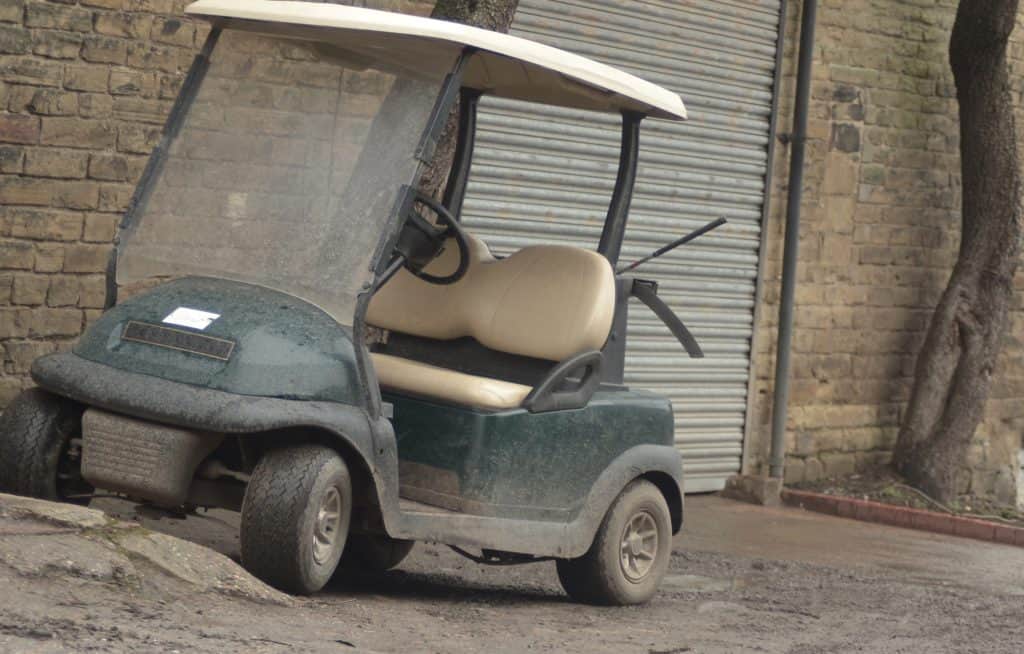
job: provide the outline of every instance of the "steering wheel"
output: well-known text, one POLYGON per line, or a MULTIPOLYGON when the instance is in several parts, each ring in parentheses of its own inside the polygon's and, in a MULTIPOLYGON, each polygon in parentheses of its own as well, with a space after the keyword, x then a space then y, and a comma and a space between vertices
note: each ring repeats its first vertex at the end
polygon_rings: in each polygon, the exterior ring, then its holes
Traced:
POLYGON ((436 227, 424 219, 414 210, 409 222, 415 222, 420 232, 436 244, 433 255, 426 259, 415 262, 407 256, 405 266, 415 276, 429 283, 440 285, 452 284, 462 279, 468 270, 470 262, 470 249, 468 236, 452 213, 441 203, 421 191, 416 191, 414 201, 427 207, 436 214, 443 227, 436 227), (459 249, 459 263, 457 269, 451 274, 444 276, 433 275, 425 272, 426 266, 443 252, 444 245, 449 238, 454 239, 459 249))

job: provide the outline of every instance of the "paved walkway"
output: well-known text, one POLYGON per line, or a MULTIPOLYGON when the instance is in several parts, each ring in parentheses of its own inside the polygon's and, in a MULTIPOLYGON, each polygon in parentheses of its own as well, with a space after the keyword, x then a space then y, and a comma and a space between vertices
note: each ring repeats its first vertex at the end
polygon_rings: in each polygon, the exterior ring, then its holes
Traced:
POLYGON ((723 499, 713 495, 688 497, 685 534, 677 541, 677 549, 715 552, 735 556, 772 559, 842 567, 855 567, 883 574, 887 571, 904 576, 967 585, 982 589, 1024 595, 1024 548, 1014 547, 833 517, 791 508, 766 508, 723 499))

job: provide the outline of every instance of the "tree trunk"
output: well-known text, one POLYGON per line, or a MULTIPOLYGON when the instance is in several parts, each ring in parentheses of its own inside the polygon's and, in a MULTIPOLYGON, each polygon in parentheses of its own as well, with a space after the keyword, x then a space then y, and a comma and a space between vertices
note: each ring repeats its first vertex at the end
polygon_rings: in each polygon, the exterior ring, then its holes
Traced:
POLYGON ((947 287, 935 311, 917 363, 915 383, 893 456, 894 466, 914 485, 943 502, 956 498, 967 451, 981 418, 1006 328, 1020 249, 1021 227, 1021 184, 1012 100, 1006 54, 1009 37, 1014 27, 1020 0, 960 0, 951 39, 950 56, 960 110, 960 135, 962 190, 961 242, 958 258, 947 287))
MULTIPOLYGON (((519 0, 438 0, 431 17, 448 20, 507 34, 511 25, 519 0)), ((434 197, 440 198, 454 158, 459 111, 458 102, 450 114, 442 136, 438 143, 432 163, 424 173, 421 183, 421 188, 434 197)))

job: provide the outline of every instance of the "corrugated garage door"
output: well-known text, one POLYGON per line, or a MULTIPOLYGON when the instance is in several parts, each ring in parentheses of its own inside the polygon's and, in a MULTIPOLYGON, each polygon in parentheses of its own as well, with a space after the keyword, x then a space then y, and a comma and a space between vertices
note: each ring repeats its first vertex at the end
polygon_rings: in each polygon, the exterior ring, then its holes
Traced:
MULTIPOLYGON (((661 294, 697 335, 708 357, 691 361, 668 332, 642 305, 632 306, 627 361, 627 384, 662 392, 671 398, 675 407, 677 443, 684 455, 688 491, 718 490, 740 468, 761 221, 780 8, 778 0, 738 0, 521 0, 512 33, 600 60, 681 93, 692 120, 681 125, 649 119, 643 123, 639 176, 621 261, 627 263, 718 216, 727 216, 731 225, 640 270, 661 283, 661 294)), ((560 242, 596 247, 617 171, 620 119, 489 99, 482 106, 478 147, 465 207, 466 225, 503 254, 533 242, 560 242)))

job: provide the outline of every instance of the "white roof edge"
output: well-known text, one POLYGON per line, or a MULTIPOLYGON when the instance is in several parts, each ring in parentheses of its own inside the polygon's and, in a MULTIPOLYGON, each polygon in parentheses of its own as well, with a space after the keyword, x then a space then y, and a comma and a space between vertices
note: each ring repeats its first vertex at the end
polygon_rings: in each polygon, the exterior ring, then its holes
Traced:
POLYGON ((662 87, 612 67, 566 51, 518 37, 456 23, 411 15, 349 6, 308 2, 273 0, 198 0, 187 7, 186 14, 204 18, 216 23, 218 19, 235 19, 316 27, 417 37, 471 47, 538 68, 554 71, 575 81, 603 92, 609 92, 647 108, 650 116, 684 121, 687 117, 686 107, 679 95, 662 87))

